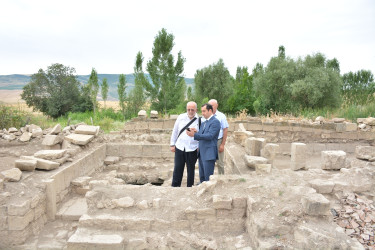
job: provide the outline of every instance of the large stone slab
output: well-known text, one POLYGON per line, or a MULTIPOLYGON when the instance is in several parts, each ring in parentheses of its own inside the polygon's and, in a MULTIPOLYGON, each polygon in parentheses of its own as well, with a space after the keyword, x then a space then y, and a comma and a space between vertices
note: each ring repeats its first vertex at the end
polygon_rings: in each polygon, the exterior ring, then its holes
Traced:
POLYGON ((115 234, 98 234, 88 233, 83 229, 79 228, 69 239, 67 243, 67 249, 73 250, 84 249, 90 249, 113 250, 120 250, 124 249, 124 240, 122 236, 115 234))
POLYGON ((254 156, 244 155, 245 164, 250 168, 255 168, 257 164, 267 164, 268 162, 268 160, 266 158, 258 156, 254 156))
POLYGON ((38 162, 34 159, 20 159, 15 161, 15 167, 23 171, 34 171, 36 167, 37 163, 38 162))
POLYGON ((38 158, 31 156, 22 156, 21 159, 29 160, 33 160, 36 161, 36 169, 50 170, 58 168, 60 165, 59 163, 52 161, 44 159, 38 158))
POLYGON ((49 134, 51 135, 46 135, 43 140, 42 143, 42 145, 48 146, 52 146, 57 144, 63 141, 62 137, 58 136, 59 135, 55 135, 49 134))
POLYGON ((250 137, 245 140, 245 149, 246 153, 252 156, 258 156, 262 155, 260 153, 265 143, 265 139, 264 138, 260 138, 250 137))
POLYGON ((232 198, 223 196, 221 195, 213 195, 213 207, 216 209, 232 209, 232 198))
POLYGON ((62 128, 60 124, 56 124, 52 129, 50 133, 51 135, 55 135, 60 133, 62 128))
POLYGON ((321 164, 322 169, 331 170, 338 170, 345 167, 346 159, 346 153, 343 151, 340 150, 336 151, 323 151, 321 152, 322 166, 321 164))
POLYGON ((302 143, 292 143, 291 146, 291 169, 293 170, 297 170, 302 169, 306 167, 306 144, 302 143))
POLYGON ((19 139, 21 142, 25 142, 30 141, 31 137, 32 137, 32 133, 28 132, 24 132, 20 137, 19 139))
POLYGON ((317 216, 322 215, 328 215, 329 213, 330 204, 329 200, 325 198, 322 194, 315 193, 313 194, 307 195, 302 197, 301 201, 304 212, 309 215, 313 215, 317 216))
POLYGON ((79 125, 75 130, 76 135, 77 134, 90 135, 96 135, 98 130, 98 126, 83 125, 79 125))
POLYGON ((373 159, 375 158, 375 147, 373 146, 362 146, 358 145, 355 150, 356 158, 364 160, 368 160, 373 159))
POLYGON ((72 144, 81 145, 83 145, 82 146, 87 144, 92 140, 94 139, 94 135, 76 134, 71 134, 67 136, 65 136, 65 140, 66 140, 72 143, 72 144))
POLYGON ((13 169, 6 170, 1 172, 1 173, 4 177, 4 181, 13 182, 17 182, 21 179, 22 175, 22 171, 20 169, 16 168, 11 168, 13 169))
POLYGON ((39 158, 49 160, 57 159, 61 158, 65 155, 66 151, 67 150, 40 150, 33 155, 37 158, 39 158))

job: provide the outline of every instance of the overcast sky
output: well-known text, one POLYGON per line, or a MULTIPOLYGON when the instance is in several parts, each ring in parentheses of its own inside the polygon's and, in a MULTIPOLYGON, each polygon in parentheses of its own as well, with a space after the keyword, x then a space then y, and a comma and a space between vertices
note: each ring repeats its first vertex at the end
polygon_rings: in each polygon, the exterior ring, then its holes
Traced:
POLYGON ((151 58, 154 38, 163 27, 175 36, 174 57, 180 50, 186 59, 184 75, 192 78, 197 70, 217 62, 221 58, 234 77, 237 66, 246 66, 251 70, 258 61, 266 66, 272 56, 276 56, 280 45, 285 47, 286 55, 294 59, 321 52, 329 59, 337 58, 340 63, 341 73, 363 69, 370 70, 375 74, 375 0, 315 0, 311 1, 271 0, 230 0, 191 0, 187 1, 171 0, 145 0, 127 1, 103 0, 99 1, 67 0, 62 1, 48 0, 0 0, 0 75, 15 74, 34 74, 41 68, 45 69, 53 63, 60 63, 75 68, 77 74, 89 75, 93 66, 99 74, 132 73, 137 52, 142 51, 146 62, 151 58))

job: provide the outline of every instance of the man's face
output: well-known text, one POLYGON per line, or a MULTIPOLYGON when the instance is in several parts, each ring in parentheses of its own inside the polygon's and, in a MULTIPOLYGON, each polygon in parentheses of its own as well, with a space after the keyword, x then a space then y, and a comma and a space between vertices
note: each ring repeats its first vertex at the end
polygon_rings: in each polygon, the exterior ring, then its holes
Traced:
POLYGON ((188 104, 187 107, 187 113, 189 118, 193 118, 195 115, 197 111, 197 110, 194 104, 188 104))
POLYGON ((206 119, 208 119, 212 114, 212 110, 207 110, 206 106, 202 106, 204 107, 201 107, 202 116, 206 119))

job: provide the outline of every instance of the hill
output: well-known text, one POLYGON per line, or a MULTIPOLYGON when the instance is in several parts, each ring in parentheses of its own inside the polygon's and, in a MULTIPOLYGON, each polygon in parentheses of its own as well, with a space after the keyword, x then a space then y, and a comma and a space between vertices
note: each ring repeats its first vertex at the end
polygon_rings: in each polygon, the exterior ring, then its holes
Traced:
MULTIPOLYGON (((0 90, 22 90, 23 86, 25 86, 30 80, 30 75, 15 74, 11 75, 0 75, 0 90)), ((109 86, 108 96, 108 100, 118 100, 117 88, 118 80, 120 74, 98 74, 98 77, 100 84, 104 78, 106 78, 109 86)), ((127 92, 134 88, 134 74, 126 74, 127 92)), ((90 75, 77 75, 77 80, 83 84, 87 84, 90 75)), ((185 83, 186 81, 187 86, 193 86, 194 78, 185 78, 185 83)), ((145 75, 151 80, 148 74, 145 75)))

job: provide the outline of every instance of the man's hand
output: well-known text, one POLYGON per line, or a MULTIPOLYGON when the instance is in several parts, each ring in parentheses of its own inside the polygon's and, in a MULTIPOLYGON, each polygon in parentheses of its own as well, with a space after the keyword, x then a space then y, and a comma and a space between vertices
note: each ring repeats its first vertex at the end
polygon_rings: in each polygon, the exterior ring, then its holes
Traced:
POLYGON ((175 152, 175 146, 170 146, 170 148, 171 152, 175 152))
POLYGON ((191 137, 194 137, 194 134, 198 131, 194 128, 190 128, 190 132, 189 130, 186 130, 187 135, 191 137))
POLYGON ((220 153, 224 151, 224 144, 220 144, 219 149, 219 151, 220 153))

